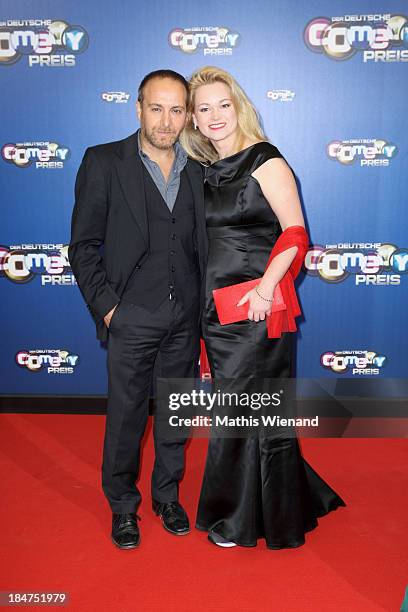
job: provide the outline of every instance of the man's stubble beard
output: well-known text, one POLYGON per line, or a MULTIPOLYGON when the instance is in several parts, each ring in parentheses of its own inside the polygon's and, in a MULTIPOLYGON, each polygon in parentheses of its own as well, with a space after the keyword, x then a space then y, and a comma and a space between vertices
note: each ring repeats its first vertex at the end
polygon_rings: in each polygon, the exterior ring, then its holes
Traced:
POLYGON ((167 150, 172 148, 178 139, 179 135, 175 135, 174 136, 174 132, 169 132, 169 136, 173 135, 170 141, 163 143, 160 138, 155 136, 155 131, 147 132, 145 128, 142 127, 142 135, 150 145, 161 150, 167 150))

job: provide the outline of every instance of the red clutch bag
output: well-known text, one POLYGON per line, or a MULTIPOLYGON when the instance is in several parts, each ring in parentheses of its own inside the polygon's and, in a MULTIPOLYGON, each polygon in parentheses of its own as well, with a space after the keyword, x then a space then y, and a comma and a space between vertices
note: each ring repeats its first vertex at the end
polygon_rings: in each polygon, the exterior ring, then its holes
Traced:
MULTIPOLYGON (((261 278, 257 278, 246 282, 236 284, 213 290, 213 297, 219 320, 221 325, 225 325, 247 319, 248 317, 248 302, 238 307, 236 305, 245 294, 259 284, 261 278)), ((286 305, 284 301, 279 283, 278 282, 274 292, 271 313, 286 310, 286 305)))

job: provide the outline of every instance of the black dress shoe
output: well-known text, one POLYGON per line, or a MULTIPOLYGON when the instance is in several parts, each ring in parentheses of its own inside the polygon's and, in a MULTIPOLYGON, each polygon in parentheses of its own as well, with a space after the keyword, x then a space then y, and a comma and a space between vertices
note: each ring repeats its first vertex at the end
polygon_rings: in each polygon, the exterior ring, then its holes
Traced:
POLYGON ((178 501, 162 503, 153 500, 152 504, 153 510, 156 515, 160 516, 164 528, 171 533, 175 535, 187 535, 190 531, 189 521, 185 511, 178 501))
POLYGON ((136 548, 140 543, 140 534, 137 522, 140 518, 138 515, 129 513, 121 514, 112 513, 112 533, 111 535, 113 543, 118 547, 122 549, 129 549, 136 548))

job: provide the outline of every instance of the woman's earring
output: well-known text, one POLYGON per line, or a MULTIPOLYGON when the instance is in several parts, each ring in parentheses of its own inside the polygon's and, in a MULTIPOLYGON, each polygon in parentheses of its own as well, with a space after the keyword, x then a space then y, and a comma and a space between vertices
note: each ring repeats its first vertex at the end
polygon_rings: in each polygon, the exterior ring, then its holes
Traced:
POLYGON ((197 130, 197 125, 195 121, 193 121, 194 129, 195 130, 197 130))

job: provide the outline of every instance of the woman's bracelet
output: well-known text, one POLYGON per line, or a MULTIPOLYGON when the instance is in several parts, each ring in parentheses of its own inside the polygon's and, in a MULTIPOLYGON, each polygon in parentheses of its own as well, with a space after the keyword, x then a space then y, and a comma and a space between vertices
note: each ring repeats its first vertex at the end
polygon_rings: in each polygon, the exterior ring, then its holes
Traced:
POLYGON ((261 295, 258 290, 258 286, 256 286, 255 289, 256 292, 259 297, 265 301, 272 303, 273 302, 273 298, 271 299, 266 298, 261 295))

